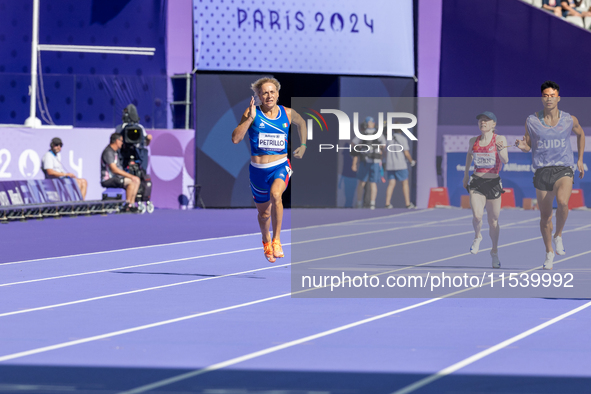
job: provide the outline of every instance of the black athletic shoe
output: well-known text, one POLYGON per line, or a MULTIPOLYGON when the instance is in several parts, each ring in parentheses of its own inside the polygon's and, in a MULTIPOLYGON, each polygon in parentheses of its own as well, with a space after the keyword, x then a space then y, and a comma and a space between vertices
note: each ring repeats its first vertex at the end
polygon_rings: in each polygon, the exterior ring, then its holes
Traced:
POLYGON ((138 213, 139 211, 138 207, 130 205, 129 203, 125 203, 122 207, 120 212, 125 213, 138 213))

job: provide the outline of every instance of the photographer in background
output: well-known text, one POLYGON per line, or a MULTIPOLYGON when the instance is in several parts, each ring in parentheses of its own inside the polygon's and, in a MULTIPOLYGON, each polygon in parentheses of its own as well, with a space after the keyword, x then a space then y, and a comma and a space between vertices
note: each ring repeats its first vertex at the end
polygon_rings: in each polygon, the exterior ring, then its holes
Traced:
MULTIPOLYGON (((375 209, 375 202, 377 194, 377 183, 381 176, 381 165, 382 161, 383 147, 386 143, 386 139, 382 134, 377 141, 363 141, 356 136, 352 141, 353 149, 350 154, 353 156, 352 169, 355 173, 358 181, 357 190, 357 198, 356 207, 360 209, 363 205, 365 184, 370 182, 370 209, 375 209), (356 151, 355 146, 359 144, 364 144, 363 150, 367 147, 368 149, 364 151, 356 151), (382 143, 382 148, 378 145, 382 143)), ((360 127, 360 132, 366 135, 371 135, 376 133, 376 124, 373 118, 368 116, 360 127)))
POLYGON ((50 141, 50 150, 46 152, 42 159, 42 168, 46 179, 57 178, 63 178, 68 177, 76 180, 82 196, 83 201, 85 199, 87 191, 87 183, 86 179, 78 178, 72 173, 67 173, 61 162, 61 150, 63 146, 62 140, 57 136, 50 141))
POLYGON ((140 186, 140 178, 136 176, 124 171, 121 162, 120 150, 123 145, 123 138, 120 133, 113 133, 110 137, 110 143, 103 151, 101 157, 101 186, 108 188, 124 188, 126 191, 126 205, 124 210, 130 212, 137 212, 138 208, 134 205, 137 193, 140 186))
POLYGON ((147 173, 149 157, 147 148, 152 140, 152 135, 147 133, 144 128, 139 122, 139 116, 135 105, 131 104, 124 108, 122 117, 123 123, 116 128, 116 132, 122 135, 124 143, 121 150, 123 161, 123 168, 127 168, 132 156, 134 162, 140 166, 147 173))

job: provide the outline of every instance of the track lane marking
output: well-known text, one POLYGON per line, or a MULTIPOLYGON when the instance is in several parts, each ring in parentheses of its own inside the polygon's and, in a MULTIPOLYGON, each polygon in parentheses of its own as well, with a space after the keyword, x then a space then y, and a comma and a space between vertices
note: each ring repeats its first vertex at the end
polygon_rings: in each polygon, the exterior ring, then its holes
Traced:
MULTIPOLYGON (((21 284, 33 283, 42 281, 66 278, 92 274, 108 272, 117 270, 121 270, 168 263, 204 258, 251 251, 260 249, 260 247, 250 248, 232 251, 182 258, 142 264, 128 266, 122 267, 118 267, 72 274, 62 275, 52 277, 40 278, 14 282, 4 283, 0 283, 0 288, 3 287, 21 284)), ((452 221, 458 220, 458 218, 453 218, 434 222, 428 222, 425 224, 418 225, 420 227, 434 223, 452 221)), ((403 230, 409 228, 409 226, 395 227, 391 230, 403 230)), ((350 233, 345 235, 339 236, 333 238, 344 237, 351 237, 350 233)), ((316 239, 312 242, 319 242, 327 239, 316 239)), ((284 246, 292 245, 292 243, 285 243, 284 246)), ((306 243, 312 241, 303 241, 300 243, 306 243)), ((388 231, 386 228, 381 231, 388 231)), ((413 229, 417 225, 412 225, 413 229)), ((3 267, 0 264, 0 269, 3 267)))
MULTIPOLYGON (((175 383, 207 373, 231 366, 307 342, 324 337, 352 328, 359 326, 397 314, 439 301, 461 293, 467 292, 478 288, 479 287, 464 289, 444 295, 438 298, 434 298, 376 316, 344 325, 338 327, 281 344, 237 357, 196 370, 175 376, 129 390, 120 392, 119 394, 138 394, 175 383)), ((540 330, 579 311, 591 306, 591 301, 571 311, 527 331, 532 333, 540 330)), ((519 340, 523 333, 499 344, 495 346, 499 349, 519 340)), ((591 250, 561 260, 555 263, 555 264, 591 253, 591 250)), ((437 379, 430 380, 426 383, 419 386, 410 391, 398 391, 393 394, 405 394, 415 390, 437 379)), ((536 269, 540 269, 542 266, 540 266, 521 272, 529 272, 536 269)), ((482 354, 486 354, 491 349, 488 349, 472 357, 482 354)), ((467 360, 462 360, 458 365, 467 360)), ((423 379, 425 381, 431 377, 423 379)))
MULTIPOLYGON (((152 248, 168 246, 172 246, 193 243, 211 241, 228 239, 260 235, 260 231, 255 233, 250 233, 203 239, 184 241, 153 245, 150 245, 112 250, 85 253, 50 257, 11 262, 0 263, 0 267, 10 265, 26 263, 78 257, 104 254, 121 252, 152 248)), ((293 229, 283 229, 282 232, 286 232, 339 225, 365 221, 409 215, 415 213, 420 213, 432 211, 434 209, 426 209, 424 210, 418 210, 411 212, 407 212, 380 217, 361 219, 337 223, 311 226, 293 229)))
MULTIPOLYGON (((257 304, 293 295, 294 294, 317 290, 318 288, 311 288, 292 293, 288 293, 239 304, 210 311, 198 313, 126 329, 61 343, 20 352, 14 353, 0 357, 1 362, 63 348, 121 335, 170 324, 195 318, 257 304)), ((312 339, 324 336, 363 324, 424 305, 462 293, 477 289, 478 288, 467 288, 444 295, 440 297, 421 302, 383 314, 335 328, 318 334, 314 334, 312 339)), ((273 351, 264 353, 266 354, 305 342, 311 340, 310 338, 305 341, 304 342, 303 338, 289 342, 293 345, 288 346, 282 345, 272 347, 273 351)), ((556 264, 591 253, 591 250, 586 252, 571 256, 553 263, 556 264)), ((245 360, 246 355, 231 360, 243 360, 241 361, 235 361, 234 364, 245 360)), ((533 271, 542 267, 538 266, 528 270, 522 271, 520 273, 533 271)), ((264 350, 249 354, 258 354, 256 357, 260 356, 264 350)), ((586 228, 591 226, 591 224, 581 227, 586 228)), ((499 282, 502 279, 498 279, 493 282, 499 282)))
MULTIPOLYGON (((78 304, 126 295, 134 294, 143 292, 199 282, 230 277, 272 269, 311 262, 326 259, 333 258, 355 253, 364 253, 373 249, 364 250, 314 259, 306 260, 299 262, 276 265, 267 267, 221 275, 213 277, 203 278, 164 285, 135 290, 88 298, 84 299, 61 303, 9 312, 0 313, 0 317, 10 316, 20 314, 78 304)), ((456 255, 410 266, 382 272, 375 275, 383 275, 435 263, 470 255, 470 252, 456 255)), ((537 237, 498 246, 500 248, 534 240, 542 237, 537 237)), ((389 245, 392 247, 403 245, 405 243, 401 244, 389 245)), ((521 222, 504 225, 507 227, 521 222)), ((482 249, 483 252, 491 248, 482 249)), ((260 248, 254 248, 250 250, 257 250, 260 248)), ((575 230, 566 230, 566 232, 575 230)), ((284 244, 285 247, 290 244, 284 244)), ((486 229, 481 231, 487 231, 486 229)))
POLYGON ((537 326, 512 337, 478 353, 464 359, 450 366, 443 369, 436 373, 394 392, 393 394, 407 394, 415 391, 437 380, 449 375, 498 351, 510 345, 560 321, 591 306, 591 301, 585 304, 573 309, 537 326))

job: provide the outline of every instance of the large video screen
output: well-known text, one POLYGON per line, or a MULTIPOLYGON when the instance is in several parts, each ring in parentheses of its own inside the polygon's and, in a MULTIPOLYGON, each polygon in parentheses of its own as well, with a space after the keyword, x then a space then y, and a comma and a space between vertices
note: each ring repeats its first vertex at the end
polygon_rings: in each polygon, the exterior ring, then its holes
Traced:
POLYGON ((195 66, 197 70, 267 72, 342 74, 353 75, 376 75, 410 77, 414 75, 413 10, 412 0, 344 0, 328 2, 319 2, 315 0, 301 0, 271 1, 267 0, 231 1, 214 0, 210 1, 194 0, 194 34, 195 66))

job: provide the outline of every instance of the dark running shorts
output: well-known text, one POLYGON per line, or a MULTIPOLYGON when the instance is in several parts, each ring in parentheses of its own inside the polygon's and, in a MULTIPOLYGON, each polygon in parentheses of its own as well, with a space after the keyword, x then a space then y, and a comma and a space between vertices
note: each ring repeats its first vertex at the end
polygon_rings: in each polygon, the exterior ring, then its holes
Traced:
POLYGON ((114 177, 109 179, 105 181, 101 182, 101 185, 106 188, 125 188, 124 185, 124 180, 125 178, 120 176, 116 176, 114 177))
POLYGON ((556 182, 561 178, 565 176, 568 176, 574 179, 574 173, 571 167, 561 166, 550 166, 548 167, 544 167, 537 169, 534 175, 533 180, 534 187, 539 190, 546 191, 552 191, 556 182))
POLYGON ((502 197, 500 196, 504 193, 500 177, 492 178, 488 178, 478 177, 472 176, 469 184, 467 188, 468 191, 472 190, 476 192, 485 196, 487 200, 492 200, 502 197))

